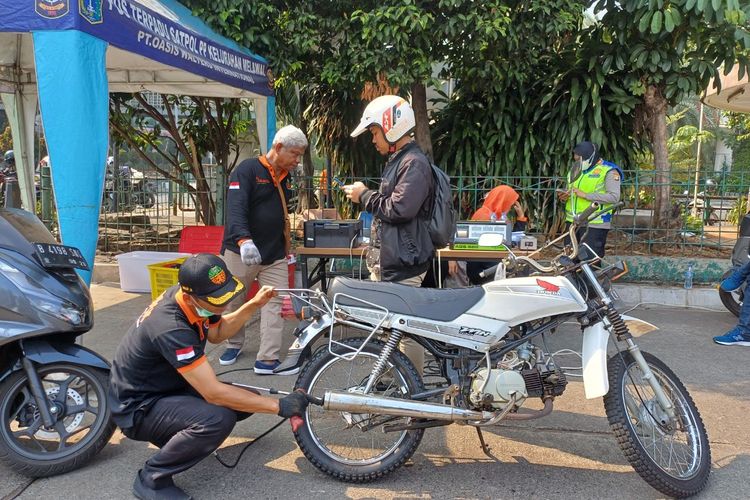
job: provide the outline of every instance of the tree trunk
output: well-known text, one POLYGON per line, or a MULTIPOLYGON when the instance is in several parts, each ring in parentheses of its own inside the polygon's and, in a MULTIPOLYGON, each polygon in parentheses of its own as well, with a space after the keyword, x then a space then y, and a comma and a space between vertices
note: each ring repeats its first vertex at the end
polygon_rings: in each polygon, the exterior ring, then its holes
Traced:
POLYGON ((308 146, 305 150, 303 157, 303 168, 302 177, 299 183, 298 199, 299 201, 297 211, 300 213, 309 209, 312 205, 311 201, 313 194, 313 186, 312 181, 314 173, 314 166, 312 161, 311 148, 311 142, 308 131, 308 121, 304 114, 304 110, 307 108, 306 97, 303 89, 299 93, 300 125, 300 129, 308 139, 308 146))
POLYGON ((667 102, 660 89, 652 85, 647 88, 644 101, 649 119, 648 125, 652 150, 654 157, 655 179, 654 227, 665 228, 669 226, 671 207, 671 169, 668 158, 666 113, 667 109, 667 102))
POLYGON ((417 143, 430 160, 434 161, 433 151, 429 126, 429 119, 427 111, 426 93, 426 89, 424 84, 420 82, 416 82, 411 86, 412 106, 414 110, 416 122, 415 137, 417 143))

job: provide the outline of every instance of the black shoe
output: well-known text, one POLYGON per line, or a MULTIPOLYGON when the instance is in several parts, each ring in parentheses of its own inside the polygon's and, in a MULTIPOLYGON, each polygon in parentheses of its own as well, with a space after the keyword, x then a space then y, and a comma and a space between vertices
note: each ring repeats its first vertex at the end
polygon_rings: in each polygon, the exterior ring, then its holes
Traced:
POLYGON ((133 493, 135 497, 144 500, 192 500, 192 497, 173 484, 160 488, 151 487, 144 483, 141 477, 141 471, 139 470, 136 476, 133 486, 133 493))

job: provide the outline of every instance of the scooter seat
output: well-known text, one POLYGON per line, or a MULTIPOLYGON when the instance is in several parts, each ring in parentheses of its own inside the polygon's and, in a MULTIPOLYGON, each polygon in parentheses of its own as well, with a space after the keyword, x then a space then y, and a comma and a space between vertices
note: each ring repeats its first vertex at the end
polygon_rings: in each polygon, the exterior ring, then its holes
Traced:
MULTIPOLYGON (((329 287, 329 298, 338 293, 345 294, 382 306, 391 312, 446 322, 453 320, 468 310, 480 300, 486 291, 481 287, 471 287, 456 289, 443 289, 421 288, 394 283, 366 281, 349 278, 336 277, 329 287)), ((345 297, 338 297, 337 303, 343 305, 363 307, 363 304, 345 297)))

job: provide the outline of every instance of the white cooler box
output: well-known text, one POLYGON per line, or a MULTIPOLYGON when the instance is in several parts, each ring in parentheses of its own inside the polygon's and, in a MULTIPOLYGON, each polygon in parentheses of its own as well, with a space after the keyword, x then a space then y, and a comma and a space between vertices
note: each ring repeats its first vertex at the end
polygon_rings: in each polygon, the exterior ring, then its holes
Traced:
POLYGON ((120 281, 120 288, 124 291, 130 292, 149 293, 151 290, 149 270, 147 266, 151 264, 172 260, 180 257, 192 255, 188 253, 172 252, 140 251, 135 251, 117 255, 116 258, 118 262, 120 281))

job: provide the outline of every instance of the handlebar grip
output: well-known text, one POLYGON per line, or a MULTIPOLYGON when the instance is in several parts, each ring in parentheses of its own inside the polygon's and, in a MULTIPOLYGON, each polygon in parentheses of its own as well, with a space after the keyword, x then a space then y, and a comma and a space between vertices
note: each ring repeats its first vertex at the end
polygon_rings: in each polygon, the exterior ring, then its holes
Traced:
POLYGON ((600 204, 597 202, 592 202, 584 211, 579 214, 575 215, 575 223, 580 224, 587 221, 592 214, 600 208, 600 204))
POLYGON ((297 432, 300 427, 304 424, 304 420, 301 417, 297 416, 293 416, 289 419, 292 429, 293 432, 297 432))
POLYGON ((499 264, 497 264, 480 272, 479 273, 479 277, 484 278, 491 276, 494 276, 499 264))

